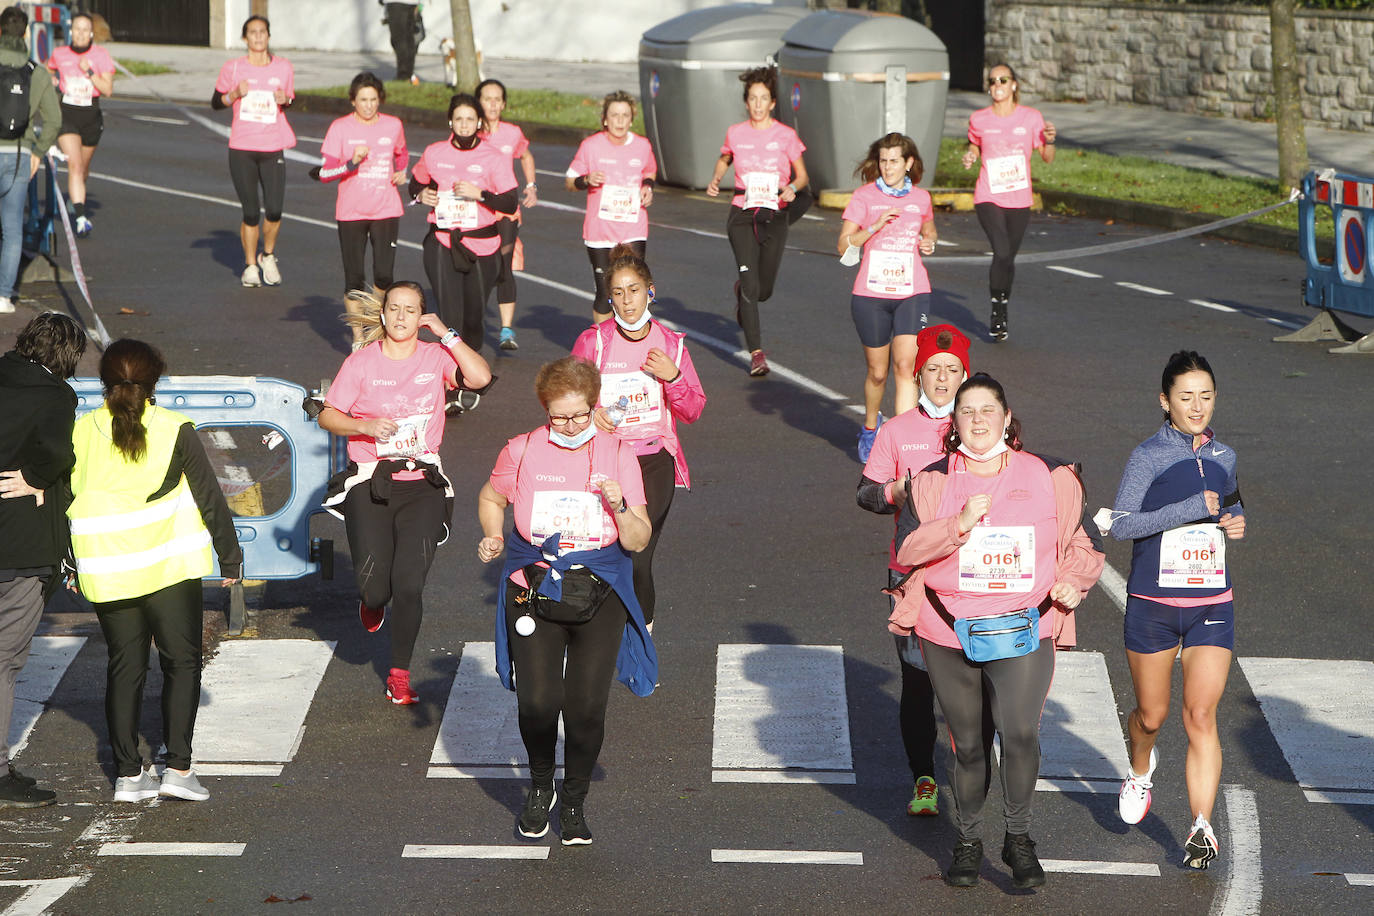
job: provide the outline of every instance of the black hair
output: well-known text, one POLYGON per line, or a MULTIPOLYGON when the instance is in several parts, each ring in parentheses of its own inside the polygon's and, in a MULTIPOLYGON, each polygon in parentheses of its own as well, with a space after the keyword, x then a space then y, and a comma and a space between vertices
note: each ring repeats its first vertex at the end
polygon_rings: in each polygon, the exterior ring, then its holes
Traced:
POLYGON ((1214 388, 1216 384, 1215 375, 1207 360, 1194 350, 1180 350, 1171 355, 1162 373, 1161 386, 1161 392, 1167 397, 1178 378, 1182 375, 1194 371, 1204 371, 1211 377, 1214 388))
POLYGON ((923 175, 923 161, 913 139, 901 133, 891 132, 875 140, 870 146, 863 161, 859 165, 854 174, 866 183, 875 181, 881 174, 879 160, 882 149, 899 148, 903 159, 913 159, 914 163, 907 173, 913 184, 919 183, 923 175))
POLYGON ((744 84, 743 99, 747 104, 749 91, 753 84, 762 84, 768 90, 773 101, 777 99, 777 70, 770 66, 759 66, 746 71, 739 76, 739 80, 744 84))
POLYGON ((505 85, 499 80, 492 78, 487 78, 478 83, 473 93, 474 97, 480 99, 483 89, 489 86, 494 86, 500 89, 503 103, 507 101, 507 91, 505 85))
POLYGON ((380 103, 386 103, 386 91, 383 83, 372 71, 364 71, 357 74, 350 83, 348 95, 350 102, 354 101, 359 91, 364 88, 373 88, 378 94, 380 103))
POLYGON ((55 376, 65 379, 73 376, 87 345, 87 336, 79 323, 67 315, 49 311, 35 317, 20 331, 14 348, 17 355, 43 366, 55 376))
MULTIPOLYGON (((1005 412, 1010 413, 1010 409, 1003 386, 996 379, 984 372, 978 372, 962 383, 956 393, 954 401, 955 411, 966 391, 977 388, 983 389, 991 392, 1002 407, 1005 412)), ((1004 438, 1009 448, 1018 451, 1023 448, 1021 437, 1021 425, 1018 418, 1013 415, 1008 425, 1004 438)), ((957 429, 957 423, 951 422, 942 442, 943 451, 947 454, 951 454, 958 449, 961 442, 957 429)))
POLYGON ((25 37, 28 24, 28 15, 21 7, 14 5, 0 11, 0 34, 16 37, 25 37))
POLYGON ((476 97, 468 93, 456 93, 451 98, 447 110, 447 120, 451 122, 455 111, 460 107, 471 107, 479 120, 483 117, 480 105, 476 97))
POLYGON ((147 431, 142 421, 146 405, 153 396, 157 381, 166 372, 166 363, 158 350, 148 343, 133 339, 121 339, 112 343, 102 356, 99 369, 105 397, 105 404, 112 417, 112 438, 117 449, 128 461, 137 462, 145 456, 147 449, 147 431))
POLYGON ((266 16, 255 14, 249 16, 244 22, 241 32, 241 37, 246 38, 249 25, 255 21, 260 21, 264 24, 270 38, 270 23, 266 16))

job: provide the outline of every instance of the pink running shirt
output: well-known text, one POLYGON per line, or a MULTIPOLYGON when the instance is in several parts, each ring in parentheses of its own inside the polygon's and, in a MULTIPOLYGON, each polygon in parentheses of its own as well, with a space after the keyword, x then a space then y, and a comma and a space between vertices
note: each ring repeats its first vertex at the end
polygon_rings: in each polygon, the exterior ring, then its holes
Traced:
POLYGON ((1031 157, 1033 151, 1045 145, 1044 122, 1040 112, 1027 106, 1017 106, 1009 116, 997 116, 990 107, 978 110, 971 115, 967 136, 970 143, 979 146, 981 163, 974 196, 974 203, 991 202, 1005 208, 1029 208, 1033 201, 1031 186, 1031 157))
MULTIPOLYGON (((426 220, 436 226, 436 238, 445 249, 451 247, 451 230, 468 231, 492 225, 503 216, 476 201, 456 201, 453 210, 446 213, 443 220, 449 224, 440 228, 440 215, 447 203, 443 196, 461 180, 470 181, 483 190, 498 194, 513 190, 517 185, 511 165, 511 160, 486 141, 479 142, 472 150, 464 151, 455 147, 450 138, 430 144, 412 170, 412 176, 421 183, 436 182, 441 194, 440 206, 430 210, 426 220)), ((500 249, 500 237, 493 235, 487 238, 462 238, 462 244, 477 256, 493 254, 500 249)))
POLYGON ((631 132, 625 145, 616 145, 603 130, 582 141, 566 173, 571 179, 598 171, 606 173, 605 185, 588 189, 583 234, 585 246, 593 248, 611 248, 620 243, 647 239, 648 223, 647 214, 640 204, 640 189, 643 179, 655 177, 658 166, 648 140, 631 132))
POLYGON ((489 143, 505 156, 512 159, 521 157, 529 147, 529 143, 520 127, 511 123, 502 121, 495 132, 490 134, 483 133, 483 142, 489 143))
POLYGON ((785 187, 792 178, 792 162, 800 158, 806 148, 792 128, 775 120, 766 128, 756 130, 748 120, 728 127, 720 152, 733 156, 736 195, 731 199, 732 206, 751 209, 760 206, 777 209, 776 202, 772 207, 758 202, 785 187), (749 200, 746 193, 751 187, 751 180, 755 196, 749 200))
MULTIPOLYGON (((894 480, 893 487, 910 473, 913 477, 942 456, 942 438, 950 423, 950 418, 931 418, 918 406, 888 420, 879 428, 869 459, 864 468, 862 476, 873 482, 884 484, 894 480)), ((889 569, 902 573, 910 569, 896 562, 896 545, 894 540, 889 549, 889 569)))
POLYGON ((100 91, 95 88, 81 64, 87 62, 95 74, 112 75, 116 70, 114 62, 105 48, 92 43, 85 52, 78 54, 69 46, 60 47, 53 51, 47 62, 47 68, 58 76, 62 102, 70 106, 90 107, 94 99, 101 97, 100 91))
POLYGON ((364 146, 370 150, 355 172, 345 174, 339 179, 335 213, 337 222, 396 218, 404 213, 398 188, 390 182, 393 172, 405 170, 410 165, 401 121, 393 116, 381 113, 372 124, 365 124, 351 113, 333 121, 329 128, 321 148, 322 155, 346 162, 351 160, 355 147, 364 146))
POLYGON ((918 248, 921 228, 934 217, 930 194, 922 188, 914 187, 903 197, 892 197, 883 193, 874 182, 855 189, 841 219, 854 222, 866 230, 876 223, 882 214, 896 206, 903 211, 901 216, 883 228, 864 245, 862 258, 852 288, 853 295, 885 299, 903 299, 931 291, 931 285, 918 248))
POLYGON ((223 95, 244 81, 249 82, 249 94, 234 101, 229 147, 238 150, 261 152, 273 152, 296 146, 296 138, 286 119, 285 112, 275 103, 274 90, 283 89, 288 101, 294 98, 294 83, 293 68, 286 58, 274 54, 265 66, 254 66, 246 56, 224 63, 215 85, 216 91, 223 95))

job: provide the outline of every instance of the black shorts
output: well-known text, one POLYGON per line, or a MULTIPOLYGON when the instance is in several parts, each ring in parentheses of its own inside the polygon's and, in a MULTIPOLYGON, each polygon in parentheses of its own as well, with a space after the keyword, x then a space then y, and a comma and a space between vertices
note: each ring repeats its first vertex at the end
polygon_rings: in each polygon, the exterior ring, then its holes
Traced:
POLYGON ((73 106, 61 102, 62 122, 57 135, 74 134, 79 135, 83 146, 90 147, 97 146, 103 131, 103 116, 99 105, 96 101, 90 106, 73 106))

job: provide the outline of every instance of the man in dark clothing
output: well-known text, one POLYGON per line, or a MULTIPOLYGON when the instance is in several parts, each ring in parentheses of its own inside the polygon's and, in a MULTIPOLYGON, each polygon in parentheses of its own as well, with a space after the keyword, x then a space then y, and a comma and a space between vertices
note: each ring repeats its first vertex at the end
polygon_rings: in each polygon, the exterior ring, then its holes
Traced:
POLYGON ((35 317, 18 335, 15 348, 0 357, 0 427, 0 807, 38 807, 53 803, 56 793, 37 787, 34 780, 17 772, 9 760, 8 738, 17 675, 23 668, 47 597, 58 584, 69 543, 66 512, 70 499, 69 476, 74 464, 72 436, 77 398, 66 379, 73 376, 86 345, 86 336, 80 325, 66 315, 50 312, 35 317))
POLYGON ((417 51, 416 26, 418 11, 418 0, 400 0, 400 2, 385 2, 386 20, 390 29, 390 40, 397 59, 397 67, 396 80, 414 80, 414 64, 417 51))

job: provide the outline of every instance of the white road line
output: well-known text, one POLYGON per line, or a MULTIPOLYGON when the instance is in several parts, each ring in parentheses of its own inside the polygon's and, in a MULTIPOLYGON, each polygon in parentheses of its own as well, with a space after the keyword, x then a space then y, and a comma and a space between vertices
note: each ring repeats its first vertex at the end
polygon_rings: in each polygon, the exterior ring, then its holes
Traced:
POLYGON ((1048 269, 1083 278, 1098 279, 1102 278, 1101 274, 1059 265, 1046 265, 1048 269))
POLYGON ((1345 805, 1374 805, 1374 792, 1348 792, 1313 790, 1304 790, 1304 795, 1307 801, 1314 803, 1323 803, 1345 805))
POLYGON ((1109 564, 1105 564, 1099 579, 1098 584, 1120 611, 1124 612, 1127 599, 1126 580, 1109 564))
POLYGON ((1076 651, 1057 654, 1053 681, 1042 715, 1040 733, 1041 757, 1040 769, 1041 783, 1055 781, 1059 791, 1078 791, 1084 780, 1115 781, 1115 790, 1126 775, 1127 748, 1122 735, 1113 691, 1104 656, 1101 652, 1076 651))
POLYGON ((1121 787, 1121 780, 1108 781, 1098 780, 1051 778, 1038 778, 1035 787, 1036 792, 1056 792, 1061 793, 1118 795, 1121 787))
POLYGON ((1040 859, 1041 864, 1046 872, 1099 875, 1160 877, 1161 873, 1157 864, 1079 860, 1040 859))
POLYGON ((833 772, 786 770, 729 770, 720 769, 712 771, 712 781, 719 783, 784 784, 790 783, 855 785, 855 774, 851 772, 833 772))
POLYGON ((712 769, 786 770, 791 769, 849 772, 853 769, 844 668, 844 655, 842 646, 747 644, 722 644, 718 646, 712 752, 712 769))
POLYGON ((187 856, 234 857, 241 856, 247 845, 242 843, 185 842, 181 843, 147 842, 135 843, 108 843, 101 846, 97 854, 101 856, 187 856))
POLYGON ((1128 289, 1158 296, 1169 296, 1174 294, 1170 291, 1142 285, 1127 281, 1116 281, 1115 285, 1128 289))
POLYGON ((14 690, 15 700, 7 738, 10 759, 17 756, 25 747, 33 729, 64 674, 86 641, 86 637, 70 636, 35 636, 32 641, 27 662, 17 676, 14 690))
POLYGON ((1223 791, 1229 840, 1224 850, 1226 877, 1211 907, 1210 916, 1257 916, 1261 912, 1262 888, 1261 845, 1258 816, 1254 792, 1235 785, 1225 785, 1223 791))
POLYGON ((1222 304, 1203 299, 1189 299, 1189 303, 1205 308, 1228 313, 1234 313, 1238 311, 1236 308, 1222 304))
POLYGON ((89 879, 89 875, 40 880, 0 880, 0 886, 9 887, 27 887, 30 888, 6 908, 0 916, 42 916, 67 892, 86 883, 89 879))
POLYGON ((187 126, 191 123, 187 120, 147 115, 129 115, 132 120, 178 126, 187 126))
POLYGON ((1238 661, 1272 733, 1302 789, 1367 790, 1374 786, 1374 661, 1242 657, 1238 661))
POLYGON ((469 642, 464 645, 461 659, 452 683, 431 755, 429 776, 441 778, 521 778, 528 778, 528 769, 522 765, 527 756, 519 732, 518 709, 514 695, 501 686, 495 667, 495 644, 491 642, 469 642), (480 776, 466 774, 470 770, 480 771, 480 776))
POLYGON ((1269 323, 1274 325, 1291 329, 1297 329, 1303 326, 1302 323, 1270 317, 1265 319, 1269 323))
POLYGON ((197 760, 194 765, 195 772, 200 776, 215 777, 276 777, 281 775, 285 766, 281 764, 238 763, 205 763, 197 760))
POLYGON ((437 845, 407 844, 402 851, 402 858, 439 858, 531 860, 544 860, 548 858, 550 849, 549 845, 511 846, 487 845, 437 845))
POLYGON ((135 825, 145 807, 150 808, 159 804, 159 799, 154 799, 145 806, 141 804, 122 809, 113 809, 93 819, 78 837, 76 843, 99 843, 103 844, 125 842, 132 838, 132 832, 135 825))
POLYGON ((843 852, 796 850, 756 850, 734 849, 712 849, 711 858, 712 863, 831 865, 863 866, 863 856, 861 852, 843 852))
MULTIPOLYGON (((454 779, 511 779, 527 781, 532 777, 528 766, 471 766, 443 764, 430 766, 426 774, 427 778, 454 779)), ((555 780, 562 779, 564 774, 563 767, 557 766, 554 773, 555 780)))
POLYGON ((1369 886, 1374 887, 1374 874, 1359 874, 1345 873, 1348 884, 1352 886, 1369 886))

